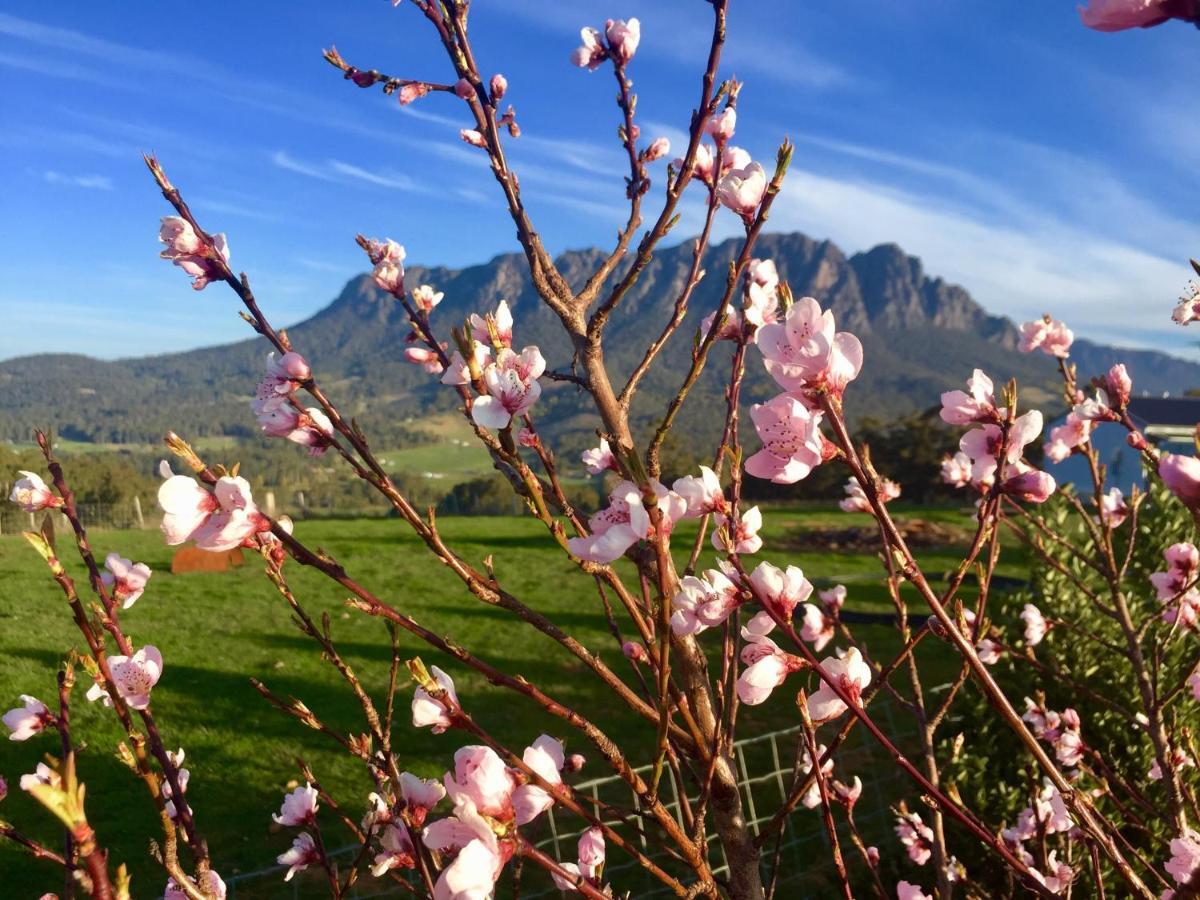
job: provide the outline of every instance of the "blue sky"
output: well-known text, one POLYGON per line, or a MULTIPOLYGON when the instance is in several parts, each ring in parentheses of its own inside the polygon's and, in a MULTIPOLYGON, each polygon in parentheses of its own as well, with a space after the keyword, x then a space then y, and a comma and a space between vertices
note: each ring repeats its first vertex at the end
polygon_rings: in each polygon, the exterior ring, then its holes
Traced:
MULTIPOLYGON (((168 211, 141 164, 140 151, 154 150, 209 230, 227 232, 235 266, 245 269, 274 321, 295 322, 327 304, 364 264, 354 233, 391 237, 407 245, 410 262, 462 266, 516 249, 513 229, 480 153, 458 142, 467 114, 455 98, 435 94, 402 111, 392 99, 347 85, 319 56, 332 42, 355 64, 405 76, 449 81, 449 68, 427 24, 411 5, 376 1, 223 4, 199 14, 177 5, 9 3, 0 3, 0 159, 4 173, 0 358, 45 351, 81 352, 108 358, 149 354, 246 337, 230 294, 216 287, 194 294, 182 273, 157 258, 157 219, 168 211)), ((831 238, 849 252, 891 240, 924 259, 927 271, 961 283, 992 311, 1026 319, 1048 309, 1090 338, 1193 355, 1191 334, 1169 322, 1170 309, 1190 274, 1187 257, 1200 254, 1200 133, 1191 86, 1200 33, 1184 24, 1106 36, 1083 29, 1070 0, 997 4, 934 0, 804 3, 734 0, 723 74, 744 79, 736 143, 765 161, 785 134, 798 144, 792 174, 772 216, 772 228, 831 238)), ((608 243, 622 217, 622 167, 611 73, 578 71, 567 63, 581 25, 638 14, 644 35, 633 70, 643 134, 681 140, 707 48, 708 6, 701 1, 475 0, 471 23, 482 68, 505 73, 524 133, 510 151, 537 226, 554 251, 608 243)), ((699 212, 689 204, 679 238, 699 212)))

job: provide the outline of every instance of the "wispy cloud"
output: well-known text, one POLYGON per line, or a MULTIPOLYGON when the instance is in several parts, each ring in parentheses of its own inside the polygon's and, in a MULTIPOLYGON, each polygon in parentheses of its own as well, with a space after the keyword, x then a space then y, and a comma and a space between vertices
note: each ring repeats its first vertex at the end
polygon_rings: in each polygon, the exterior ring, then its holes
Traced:
POLYGON ((330 160, 328 164, 333 171, 341 175, 367 182, 374 185, 408 191, 422 191, 426 190, 409 176, 397 173, 390 173, 374 172, 352 164, 337 160, 330 160))
POLYGON ((294 158, 284 151, 280 150, 272 153, 271 160, 274 165, 281 169, 312 178, 327 181, 335 181, 333 175, 326 169, 319 166, 302 162, 294 158))
POLYGON ((48 183, 81 188, 110 191, 114 189, 112 179, 107 176, 88 174, 81 175, 67 174, 52 170, 46 170, 43 174, 44 180, 48 183))
POLYGON ((426 194, 435 193, 434 189, 403 173, 385 169, 374 170, 337 159, 330 159, 320 162, 301 160, 292 156, 285 151, 279 150, 270 155, 273 164, 284 170, 322 181, 342 183, 359 183, 413 193, 426 194))

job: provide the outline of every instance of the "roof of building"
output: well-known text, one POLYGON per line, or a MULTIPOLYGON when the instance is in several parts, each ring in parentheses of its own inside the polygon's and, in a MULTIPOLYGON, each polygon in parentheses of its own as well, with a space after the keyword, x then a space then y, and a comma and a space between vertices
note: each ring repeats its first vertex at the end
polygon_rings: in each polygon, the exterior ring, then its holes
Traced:
POLYGON ((1129 408, 1130 416, 1143 427, 1152 426, 1175 426, 1192 428, 1200 422, 1200 397, 1158 397, 1136 396, 1130 399, 1129 408))

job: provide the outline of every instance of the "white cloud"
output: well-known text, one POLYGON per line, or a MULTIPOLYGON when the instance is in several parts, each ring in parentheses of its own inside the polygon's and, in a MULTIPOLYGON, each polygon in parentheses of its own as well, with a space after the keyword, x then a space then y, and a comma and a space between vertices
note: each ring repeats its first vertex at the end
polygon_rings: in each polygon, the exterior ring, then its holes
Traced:
POLYGON ((114 189, 112 179, 107 176, 90 174, 80 175, 66 174, 52 170, 48 170, 43 173, 44 180, 50 183, 81 188, 110 191, 114 189))

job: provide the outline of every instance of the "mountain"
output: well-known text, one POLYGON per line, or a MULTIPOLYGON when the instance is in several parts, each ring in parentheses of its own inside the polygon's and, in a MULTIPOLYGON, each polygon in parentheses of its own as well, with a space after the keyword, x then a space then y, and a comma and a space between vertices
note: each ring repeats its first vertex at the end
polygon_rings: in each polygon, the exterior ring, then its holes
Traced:
MULTIPOLYGON (((854 332, 864 343, 866 363, 848 395, 847 408, 857 418, 891 419, 936 404, 940 392, 961 384, 977 365, 999 382, 1016 376, 1030 403, 1055 403, 1055 364, 1045 356, 1017 353, 1017 331, 1010 320, 988 314, 963 288, 925 274, 920 260, 891 243, 847 257, 836 245, 794 233, 762 235, 756 255, 772 258, 796 296, 812 295, 834 310, 840 329, 854 332)), ((33 427, 53 427, 61 437, 86 441, 127 443, 155 441, 169 428, 191 437, 214 435, 253 436, 257 427, 247 403, 263 370, 267 346, 254 339, 187 352, 113 361, 63 354, 29 356, 0 362, 0 439, 28 440, 33 427)), ((454 396, 402 356, 408 329, 402 308, 362 274, 352 279, 329 306, 288 330, 297 349, 310 361, 330 396, 377 435, 436 405, 450 409, 454 396)), ((443 335, 471 312, 489 310, 505 298, 515 312, 517 345, 539 344, 551 368, 567 369, 571 356, 557 320, 532 291, 523 258, 514 254, 462 269, 410 267, 406 279, 410 285, 429 283, 446 294, 433 319, 443 335)), ((629 372, 668 317, 691 263, 689 243, 660 251, 610 320, 607 358, 620 379, 629 372)), ((639 428, 652 426, 679 385, 701 317, 716 307, 737 243, 731 240, 711 248, 703 262, 708 275, 696 289, 687 319, 644 382, 632 415, 639 428)), ((1118 349, 1079 340, 1072 349, 1082 375, 1099 374, 1118 359, 1128 364, 1137 390, 1156 393, 1200 387, 1200 366, 1161 353, 1118 349)), ((590 440, 596 423, 578 390, 570 384, 547 382, 537 411, 538 421, 576 445, 590 440)), ((680 425, 705 437, 719 428, 727 355, 721 347, 681 416, 680 425)), ((556 262, 568 282, 580 287, 602 256, 598 249, 564 253, 556 262)), ((777 389, 752 361, 745 390, 748 400, 763 400, 777 389)))

